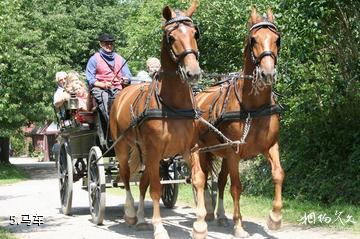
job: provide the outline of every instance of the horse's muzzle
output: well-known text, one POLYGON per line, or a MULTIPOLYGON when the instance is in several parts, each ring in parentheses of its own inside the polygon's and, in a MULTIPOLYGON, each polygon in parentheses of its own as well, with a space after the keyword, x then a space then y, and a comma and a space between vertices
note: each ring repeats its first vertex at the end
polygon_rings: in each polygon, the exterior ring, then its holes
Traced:
POLYGON ((275 80, 276 76, 276 71, 274 70, 267 71, 265 70, 261 70, 260 72, 260 76, 263 82, 268 85, 272 84, 275 80))
POLYGON ((201 69, 197 64, 197 66, 187 67, 180 66, 179 68, 179 72, 181 76, 183 83, 187 83, 190 85, 198 84, 197 83, 201 78, 202 76, 201 69))

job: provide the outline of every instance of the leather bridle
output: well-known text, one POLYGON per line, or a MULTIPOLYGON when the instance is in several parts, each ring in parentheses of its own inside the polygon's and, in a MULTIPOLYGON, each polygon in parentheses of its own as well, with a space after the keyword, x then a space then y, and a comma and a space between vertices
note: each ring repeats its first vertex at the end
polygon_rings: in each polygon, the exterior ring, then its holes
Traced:
POLYGON ((195 39, 198 40, 200 36, 200 32, 197 26, 193 24, 193 20, 189 17, 183 16, 178 16, 176 17, 171 19, 166 22, 164 26, 164 32, 166 40, 166 44, 169 52, 169 54, 178 67, 185 57, 186 56, 190 54, 195 54, 197 61, 199 57, 199 51, 194 49, 190 48, 185 49, 182 53, 178 54, 175 53, 172 46, 174 42, 172 40, 170 35, 172 31, 176 30, 181 24, 183 24, 190 27, 194 27, 196 31, 195 35, 195 39), (172 23, 176 23, 177 24, 167 29, 165 28, 169 25, 174 24, 172 23))
POLYGON ((261 61, 264 57, 269 56, 273 58, 276 66, 277 62, 277 58, 280 48, 280 34, 277 29, 276 25, 271 22, 267 21, 263 21, 258 23, 257 23, 252 26, 249 31, 249 35, 248 39, 249 43, 249 49, 251 57, 252 60, 256 67, 258 67, 259 66, 261 61), (252 31, 261 29, 262 28, 267 28, 279 36, 277 43, 278 45, 278 51, 276 55, 273 51, 263 51, 260 55, 256 57, 253 52, 254 42, 252 41, 252 37, 251 35, 252 31))

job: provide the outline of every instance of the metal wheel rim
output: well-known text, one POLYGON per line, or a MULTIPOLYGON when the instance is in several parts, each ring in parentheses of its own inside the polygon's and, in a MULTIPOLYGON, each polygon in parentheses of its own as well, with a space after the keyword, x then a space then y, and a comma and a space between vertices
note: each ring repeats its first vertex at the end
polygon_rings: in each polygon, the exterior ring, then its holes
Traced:
MULTIPOLYGON (((169 208, 173 208, 176 202, 178 193, 178 189, 179 185, 177 184, 164 184, 166 185, 162 185, 162 193, 161 198, 165 207, 169 208)), ((164 175, 162 175, 162 180, 174 180, 178 179, 178 173, 176 167, 176 163, 174 162, 169 165, 167 169, 164 169, 164 175)))
POLYGON ((60 195, 61 210, 65 215, 69 215, 71 211, 72 197, 73 177, 73 173, 72 162, 71 157, 68 152, 67 146, 66 144, 62 144, 59 153, 57 167, 58 165, 58 172, 60 195))
POLYGON ((96 161, 101 155, 101 150, 97 147, 93 147, 90 151, 88 165, 88 175, 87 173, 88 181, 89 207, 93 222, 96 224, 102 224, 104 216, 105 200, 105 179, 103 162, 102 158, 96 162, 96 161))

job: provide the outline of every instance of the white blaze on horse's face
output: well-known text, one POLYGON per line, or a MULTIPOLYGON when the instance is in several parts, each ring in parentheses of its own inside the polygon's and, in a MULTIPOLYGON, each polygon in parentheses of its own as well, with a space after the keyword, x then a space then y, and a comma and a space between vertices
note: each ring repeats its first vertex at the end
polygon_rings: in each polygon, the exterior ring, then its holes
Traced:
POLYGON ((274 81, 276 73, 276 62, 278 54, 278 46, 280 38, 278 34, 266 27, 256 30, 251 37, 252 47, 253 52, 255 59, 260 57, 259 68, 259 73, 261 78, 265 83, 270 84, 274 81), (274 54, 273 56, 269 55, 265 55, 264 57, 261 57, 261 54, 265 52, 270 52, 274 54))
POLYGON ((199 65, 197 51, 198 53, 197 41, 196 36, 197 30, 192 24, 184 23, 179 23, 178 27, 170 33, 169 37, 171 38, 172 42, 172 49, 175 55, 178 56, 178 62, 177 62, 181 76, 182 80, 187 82, 189 84, 196 84, 201 77, 201 69, 199 65))

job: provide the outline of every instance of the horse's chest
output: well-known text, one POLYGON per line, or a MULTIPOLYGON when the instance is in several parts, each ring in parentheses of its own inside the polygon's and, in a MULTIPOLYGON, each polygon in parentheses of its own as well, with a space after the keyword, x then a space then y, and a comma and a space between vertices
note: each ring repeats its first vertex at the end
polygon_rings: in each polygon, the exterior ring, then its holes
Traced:
POLYGON ((278 126, 273 124, 270 119, 253 119, 247 126, 245 122, 236 122, 230 123, 226 129, 226 135, 232 140, 238 140, 246 142, 241 145, 241 157, 251 157, 263 152, 273 144, 276 140, 278 136, 278 126))
POLYGON ((154 122, 149 121, 147 127, 143 131, 147 136, 153 138, 151 139, 160 144, 162 143, 165 144, 178 145, 193 141, 195 134, 196 129, 193 120, 169 120, 165 121, 159 122, 154 121, 154 122))

